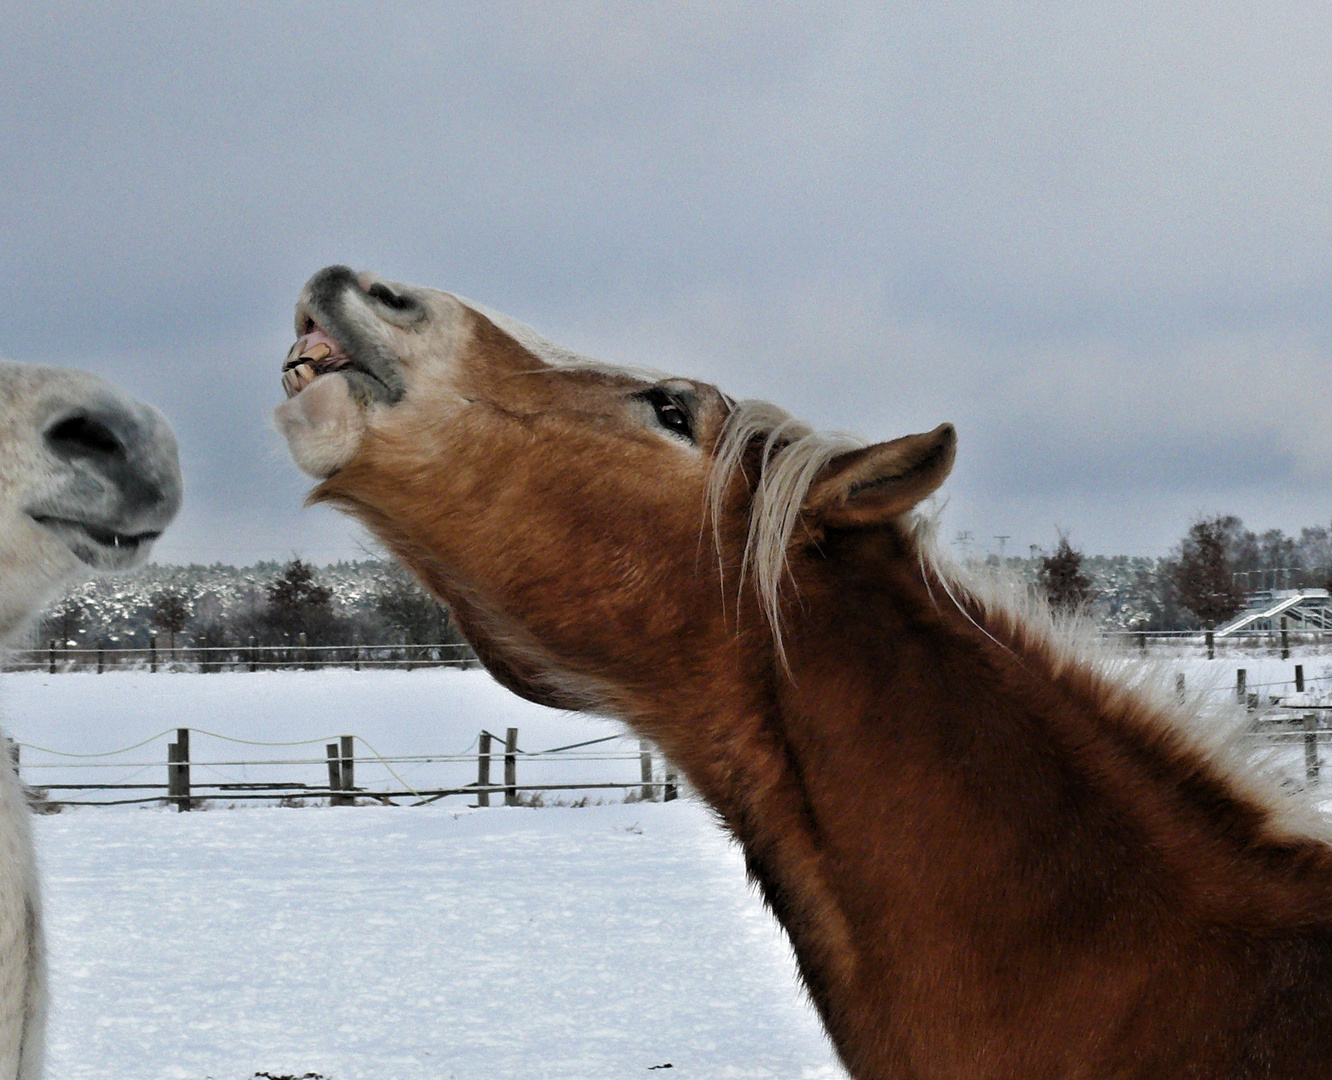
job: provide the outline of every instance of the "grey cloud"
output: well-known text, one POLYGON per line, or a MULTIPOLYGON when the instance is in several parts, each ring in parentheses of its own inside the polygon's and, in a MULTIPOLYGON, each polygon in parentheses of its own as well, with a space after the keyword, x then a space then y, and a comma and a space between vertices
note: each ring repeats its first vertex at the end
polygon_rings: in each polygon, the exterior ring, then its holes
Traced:
POLYGON ((527 3, 376 6, 252 3, 220 7, 123 4, 11 5, 0 57, 0 352, 16 359, 81 361, 167 406, 181 430, 191 500, 170 557, 227 558, 356 552, 355 535, 329 518, 297 512, 301 487, 265 426, 296 290, 314 268, 338 260, 457 290, 609 357, 712 377, 734 391, 772 397, 821 424, 885 436, 947 418, 961 424, 964 452, 947 516, 960 527, 1053 536, 1045 519, 1067 505, 1104 550, 1159 550, 1181 532, 1198 499, 1284 528, 1330 517, 1326 485, 1331 260, 1332 16, 1318 6, 1031 4, 1003 11, 981 4, 527 3), (1163 493, 1127 523, 1122 507, 1136 484, 1163 493))

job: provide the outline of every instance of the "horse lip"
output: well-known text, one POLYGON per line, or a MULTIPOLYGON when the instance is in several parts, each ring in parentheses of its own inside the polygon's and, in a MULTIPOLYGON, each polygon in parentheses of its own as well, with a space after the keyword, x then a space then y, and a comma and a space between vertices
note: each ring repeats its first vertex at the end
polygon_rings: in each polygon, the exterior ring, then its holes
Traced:
POLYGON ((107 524, 58 515, 30 511, 29 515, 33 521, 58 537, 80 561, 96 569, 120 569, 136 564, 161 535, 161 531, 144 531, 136 533, 123 533, 107 524))

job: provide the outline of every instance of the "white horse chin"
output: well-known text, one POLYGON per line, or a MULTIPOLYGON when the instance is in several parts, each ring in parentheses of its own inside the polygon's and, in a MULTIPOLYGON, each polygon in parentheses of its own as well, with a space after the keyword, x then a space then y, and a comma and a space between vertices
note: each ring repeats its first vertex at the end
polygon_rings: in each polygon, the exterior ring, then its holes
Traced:
POLYGON ((27 627, 32 615, 48 603, 59 590, 87 576, 91 571, 70 549, 55 536, 23 514, 9 513, 0 518, 0 645, 7 643, 27 627))
POLYGON ((273 415, 276 426, 287 442, 292 458, 301 470, 317 479, 324 479, 341 469, 353 459, 361 446, 367 427, 364 407, 355 400, 346 379, 334 372, 318 378, 295 396, 276 407, 273 415))

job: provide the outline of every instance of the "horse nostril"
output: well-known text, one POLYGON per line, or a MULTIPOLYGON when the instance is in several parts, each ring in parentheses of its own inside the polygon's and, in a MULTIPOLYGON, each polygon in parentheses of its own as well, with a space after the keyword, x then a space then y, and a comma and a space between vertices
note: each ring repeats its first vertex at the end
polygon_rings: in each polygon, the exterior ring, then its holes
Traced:
POLYGON ((124 457, 126 452, 122 442, 107 425, 93 416, 77 414, 59 421, 45 432, 45 439, 52 452, 62 459, 124 457))
POLYGON ((138 537, 159 533, 174 516, 180 505, 182 487, 176 442, 163 417, 149 407, 90 386, 62 400, 40 429, 40 439, 49 457, 52 489, 38 510, 43 517, 74 522, 100 544, 104 535, 138 537))
POLYGON ((396 294, 383 284, 376 282, 366 290, 368 295, 394 310, 402 311, 414 306, 410 298, 396 294))

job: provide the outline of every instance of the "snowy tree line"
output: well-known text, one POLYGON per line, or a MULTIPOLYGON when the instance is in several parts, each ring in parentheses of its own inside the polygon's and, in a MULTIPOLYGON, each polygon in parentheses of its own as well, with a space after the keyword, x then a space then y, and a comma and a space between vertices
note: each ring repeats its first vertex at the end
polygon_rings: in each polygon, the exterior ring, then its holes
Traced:
POLYGON ((403 569, 388 561, 366 560, 315 567, 295 558, 287 563, 263 562, 247 567, 149 565, 132 576, 94 579, 74 587, 51 606, 31 632, 31 645, 40 646, 54 640, 62 647, 145 648, 153 636, 166 646, 219 647, 296 644, 304 634, 307 645, 366 644, 448 644, 462 641, 447 609, 427 594, 403 569))
MULTIPOLYGON (((447 609, 423 591, 409 574, 390 561, 372 559, 315 567, 295 558, 287 563, 261 562, 248 567, 149 565, 133 576, 95 579, 74 587, 51 606, 32 632, 33 646, 53 640, 70 647, 144 648, 155 635, 165 644, 194 647, 295 644, 303 633, 309 645, 454 643, 462 640, 447 609)), ((1161 557, 1083 556, 1063 534, 1051 551, 1002 560, 1004 567, 1061 606, 1080 606, 1107 631, 1159 631, 1199 629, 1229 607, 1238 607, 1247 593, 1264 588, 1325 587, 1332 572, 1332 530, 1324 526, 1305 527, 1296 538, 1274 529, 1259 534, 1245 528, 1240 518, 1224 515, 1198 521, 1169 555, 1161 557), (1196 554, 1200 536, 1217 550, 1207 591, 1215 598, 1213 608, 1201 613, 1188 585, 1189 559, 1196 554)), ((1001 560, 992 554, 985 562, 997 567, 1001 560)))
MULTIPOLYGON (((1055 606, 1083 608, 1102 628, 1111 631, 1169 631, 1201 629, 1224 621, 1242 606, 1248 594, 1265 589, 1326 588, 1332 575, 1332 529, 1322 525, 1303 528, 1296 538, 1276 528, 1260 533, 1245 528, 1241 519, 1233 515, 1217 515, 1195 521, 1170 554, 1162 557, 1086 556, 1074 548, 1066 535, 1061 535, 1053 551, 1002 560, 1008 568, 1044 592, 1055 606)), ((992 555, 987 561, 997 566, 1000 560, 992 555)))

